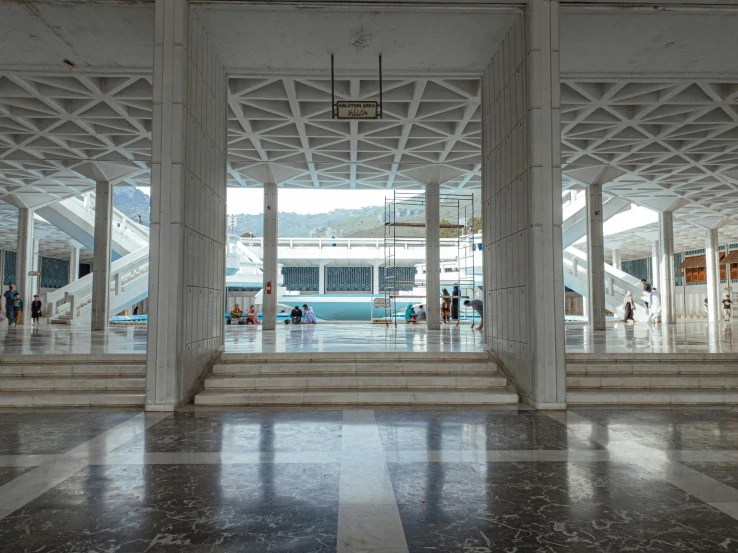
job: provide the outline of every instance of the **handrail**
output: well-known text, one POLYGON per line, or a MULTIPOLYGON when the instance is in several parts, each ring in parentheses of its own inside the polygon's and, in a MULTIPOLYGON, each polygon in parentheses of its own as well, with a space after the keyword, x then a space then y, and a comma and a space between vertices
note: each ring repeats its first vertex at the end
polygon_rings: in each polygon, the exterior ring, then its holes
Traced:
MULTIPOLYGON (((384 247, 385 238, 299 238, 281 237, 278 240, 278 247, 287 247, 291 249, 298 247, 316 247, 320 249, 336 247, 351 249, 353 247, 369 247, 380 248, 384 247)), ((425 248, 425 238, 399 238, 395 240, 395 244, 407 247, 412 247, 425 248)), ((245 246, 263 248, 263 238, 258 237, 256 238, 240 238, 241 243, 245 246)), ((453 238, 441 238, 439 242, 441 246, 456 246, 460 239, 453 238)), ((461 237, 460 243, 463 245, 468 242, 477 241, 481 239, 481 234, 476 234, 472 237, 468 236, 461 237)))

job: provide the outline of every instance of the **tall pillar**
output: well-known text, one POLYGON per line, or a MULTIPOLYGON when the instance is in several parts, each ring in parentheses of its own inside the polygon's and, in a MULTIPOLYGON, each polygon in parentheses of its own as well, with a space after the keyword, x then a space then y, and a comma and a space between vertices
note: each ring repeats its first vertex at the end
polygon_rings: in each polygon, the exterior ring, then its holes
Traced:
POLYGON ((612 249, 612 266, 618 270, 622 270, 621 251, 622 250, 615 248, 617 249, 612 249))
POLYGON ((675 310, 674 287, 674 253, 673 230, 673 211, 664 211, 659 214, 659 241, 661 246, 660 279, 659 293, 661 298, 661 311, 662 321, 669 324, 676 323, 675 310))
POLYGON ((68 271, 68 283, 70 284, 77 281, 79 277, 80 252, 80 248, 74 245, 70 244, 69 270, 68 271))
POLYGON ((325 281, 326 269, 326 262, 320 262, 319 265, 318 294, 326 294, 326 285, 325 281))
MULTIPOLYGON (((4 249, 0 248, 0 292, 4 292, 3 291, 5 272, 5 257, 6 257, 4 249)), ((4 303, 0 304, 0 308, 4 309, 4 303)))
POLYGON ((517 16, 483 75, 482 113, 483 123, 482 156, 482 190, 485 228, 482 238, 484 248, 485 336, 487 345, 514 381, 522 401, 537 408, 557 409, 566 407, 562 217, 559 45, 559 3, 551 0, 528 0, 524 17, 517 16))
POLYGON ((109 325, 110 281, 112 242, 113 185, 107 181, 98 181, 96 185, 94 241, 93 261, 91 331, 98 331, 105 330, 109 325))
POLYGON ((707 291, 708 307, 708 321, 715 321, 720 320, 718 305, 719 307, 721 300, 719 291, 720 275, 718 260, 719 256, 718 229, 707 229, 705 246, 706 254, 707 291))
POLYGON ((225 72, 215 47, 187 0, 155 0, 152 113, 151 204, 146 410, 171 411, 191 400, 223 345, 224 329, 226 222, 226 166, 227 92, 225 72))
MULTIPOLYGON (((31 270, 35 273, 40 273, 41 264, 40 253, 40 239, 35 237, 34 236, 32 243, 32 257, 31 255, 32 266, 31 270)), ((41 276, 34 276, 30 278, 31 284, 31 296, 40 294, 40 290, 41 276)))
POLYGON ((440 192, 440 185, 436 183, 428 183, 425 188, 425 214, 426 242, 425 246, 426 254, 426 302, 427 329, 432 330, 440 330, 441 319, 440 314, 440 192))
MULTIPOLYGON (((651 281, 652 285, 659 287, 660 285, 660 244, 658 240, 652 242, 652 248, 651 271, 652 269, 651 281)), ((643 278, 648 278, 645 274, 643 278)))
POLYGON ((602 205, 602 184, 590 184, 587 189, 587 228, 588 266, 587 270, 589 298, 590 302, 589 323, 593 330, 605 330, 605 273, 603 220, 602 205))
POLYGON ((278 247, 278 187, 276 182, 264 182, 264 212, 263 265, 263 285, 262 324, 263 330, 274 330, 276 326, 277 294, 277 269, 278 247), (270 287, 272 293, 267 293, 270 287))
POLYGON ((19 208, 18 213, 18 224, 16 258, 15 283, 16 291, 20 293, 20 296, 23 301, 24 307, 22 322, 28 322, 30 319, 30 309, 33 293, 32 289, 33 285, 33 279, 29 276, 29 272, 33 270, 33 237, 34 215, 33 209, 27 208, 19 208))
POLYGON ((381 263, 374 263, 372 267, 372 294, 381 294, 380 285, 380 271, 381 263))

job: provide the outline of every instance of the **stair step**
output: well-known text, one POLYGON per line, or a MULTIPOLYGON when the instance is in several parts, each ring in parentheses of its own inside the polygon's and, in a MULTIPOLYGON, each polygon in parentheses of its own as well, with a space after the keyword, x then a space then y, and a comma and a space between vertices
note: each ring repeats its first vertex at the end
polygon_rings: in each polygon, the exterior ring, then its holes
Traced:
POLYGON ((222 353, 218 362, 225 364, 231 364, 258 365, 266 363, 298 363, 302 365, 313 363, 356 362, 370 363, 381 362, 433 362, 437 363, 488 362, 488 353, 482 352, 329 352, 288 352, 266 353, 222 353))
POLYGON ((650 374, 670 374, 677 375, 685 373, 690 374, 710 374, 717 373, 738 374, 738 363, 724 362, 687 361, 682 362, 664 362, 636 363, 625 362, 611 363, 567 363, 567 375, 574 375, 593 374, 602 375, 606 374, 619 375, 626 374, 641 375, 645 373, 650 374))
POLYGON ((376 362, 372 363, 358 362, 302 363, 297 362, 289 363, 271 363, 253 364, 231 363, 217 363, 213 369, 213 375, 277 375, 284 376, 288 375, 351 374, 375 374, 379 373, 392 375, 409 374, 419 375, 424 374, 432 375, 451 374, 470 374, 491 375, 496 374, 497 368, 495 364, 483 362, 436 363, 427 362, 376 362))
POLYGON ((587 389, 568 390, 567 395, 567 405, 592 405, 615 404, 632 405, 630 404, 679 405, 708 404, 738 404, 738 390, 687 390, 675 388, 655 389, 587 389))
POLYGON ((145 403, 145 392, 138 393, 122 392, 118 393, 112 392, 79 393, 69 392, 35 392, 31 394, 24 392, 17 393, 7 392, 0 392, 0 407, 102 407, 106 406, 117 407, 143 407, 145 403))
POLYGON ((468 405, 517 404, 518 395, 504 388, 480 391, 476 390, 412 391, 364 390, 326 390, 282 392, 226 392, 207 390, 195 396, 195 405, 225 405, 229 406, 262 405, 336 405, 423 404, 464 404, 468 405))
POLYGON ((85 376, 87 375, 97 377, 126 376, 131 376, 146 377, 146 365, 122 364, 124 365, 113 364, 109 365, 97 364, 63 365, 43 365, 21 364, 2 364, 0 367, 0 377, 10 376, 21 377, 25 377, 29 376, 38 377, 85 376))
POLYGON ((38 391, 96 392, 101 391, 125 391, 144 392, 146 385, 146 379, 133 377, 86 377, 82 376, 60 377, 56 376, 50 377, 35 377, 23 376, 21 377, 0 377, 0 392, 19 391, 31 392, 38 391))
POLYGON ((581 388, 594 388, 611 389, 630 388, 634 389, 665 388, 714 389, 733 388, 738 390, 738 376, 702 374, 683 374, 668 376, 643 374, 645 375, 625 375, 613 376, 608 374, 602 375, 592 375, 588 374, 584 376, 567 376, 567 388, 571 390, 581 388))
POLYGON ((210 377, 205 382, 205 389, 256 390, 281 389, 289 388, 292 392, 302 389, 330 389, 339 388, 360 390, 364 388, 384 389, 436 389, 454 390, 460 388, 475 389, 506 386, 507 381, 504 376, 426 375, 359 375, 321 376, 281 376, 274 378, 255 376, 210 377))

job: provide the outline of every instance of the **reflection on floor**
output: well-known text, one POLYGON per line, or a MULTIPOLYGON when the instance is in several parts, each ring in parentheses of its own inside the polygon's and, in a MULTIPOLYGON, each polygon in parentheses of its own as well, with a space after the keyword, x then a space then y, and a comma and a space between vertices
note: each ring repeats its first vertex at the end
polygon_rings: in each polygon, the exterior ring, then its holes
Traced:
POLYGON ((279 325, 275 331, 262 331, 261 327, 247 326, 226 326, 225 348, 227 352, 255 353, 292 352, 460 352, 483 350, 483 333, 474 330, 469 323, 458 326, 445 326, 439 331, 429 331, 425 325, 414 325, 400 324, 396 327, 374 324, 326 324, 312 325, 279 325))
POLYGON ((593 331, 587 324, 570 323, 566 325, 566 353, 738 353, 738 321, 709 323, 705 320, 678 320, 675 325, 654 325, 642 322, 633 325, 620 322, 608 323, 605 331, 593 331))
POLYGON ((392 553, 525 551, 566 552, 731 552, 738 547, 738 412, 734 409, 637 410, 585 409, 547 414, 528 410, 432 411, 405 410, 245 411, 205 411, 191 407, 175 414, 92 412, 0 413, 0 541, 3 551, 238 552, 347 553, 372 552, 392 553))
POLYGON ((100 354, 123 353, 146 353, 147 326, 112 326, 105 331, 92 332, 86 326, 54 325, 42 324, 36 327, 25 325, 10 327, 5 324, 0 324, 0 355, 57 354, 100 354))

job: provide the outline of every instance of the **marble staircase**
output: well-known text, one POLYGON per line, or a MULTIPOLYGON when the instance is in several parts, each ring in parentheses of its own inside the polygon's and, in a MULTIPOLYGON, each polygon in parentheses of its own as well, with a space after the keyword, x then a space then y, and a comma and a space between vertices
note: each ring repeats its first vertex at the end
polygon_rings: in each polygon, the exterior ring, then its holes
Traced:
POLYGON ((146 354, 111 354, 89 355, 80 354, 60 355, 40 355, 0 355, 0 408, 15 407, 30 407, 34 408, 53 407, 143 407, 145 403, 146 375, 146 354))
POLYGON ((640 353, 636 354, 567 354, 567 405, 715 405, 738 404, 738 358, 733 354, 685 353, 640 353))
POLYGON ((503 374, 485 353, 274 353, 266 355, 223 353, 204 383, 204 390, 195 397, 195 404, 219 406, 279 405, 431 405, 436 404, 477 405, 517 404, 519 398, 503 374))

